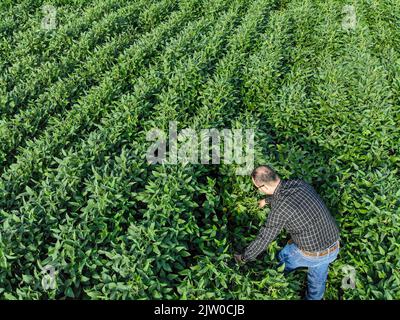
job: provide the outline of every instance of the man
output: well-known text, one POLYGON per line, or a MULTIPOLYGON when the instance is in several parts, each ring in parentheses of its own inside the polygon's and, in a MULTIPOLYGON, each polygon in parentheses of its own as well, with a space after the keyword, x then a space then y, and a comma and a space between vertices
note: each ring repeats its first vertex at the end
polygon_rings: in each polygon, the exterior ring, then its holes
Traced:
POLYGON ((301 180, 283 180, 268 166, 261 166, 254 169, 251 175, 253 183, 260 191, 270 197, 259 202, 259 208, 264 207, 268 202, 271 206, 271 210, 265 225, 260 231, 257 237, 246 249, 242 255, 235 255, 235 260, 242 263, 255 259, 280 232, 284 228, 290 233, 291 239, 278 255, 281 264, 285 263, 285 271, 289 272, 299 267, 308 267, 308 283, 306 300, 321 300, 324 294, 329 264, 336 259, 339 251, 339 230, 333 218, 325 205, 312 186, 301 180))

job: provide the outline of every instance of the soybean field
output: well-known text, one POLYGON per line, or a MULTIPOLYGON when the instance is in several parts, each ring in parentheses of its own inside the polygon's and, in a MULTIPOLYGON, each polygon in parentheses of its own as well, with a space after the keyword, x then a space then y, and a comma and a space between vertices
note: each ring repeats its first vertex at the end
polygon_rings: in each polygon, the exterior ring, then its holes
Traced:
POLYGON ((373 299, 400 299, 400 2, 396 0, 132 0, 14 0, 0 3, 0 299, 303 299, 306 282, 306 269, 285 275, 275 256, 286 243, 289 235, 282 233, 256 260, 241 266, 235 263, 233 254, 244 250, 265 223, 270 209, 258 209, 258 195, 249 175, 237 175, 237 163, 203 164, 152 164, 145 159, 150 145, 147 133, 156 127, 168 133, 170 122, 176 122, 179 129, 254 129, 254 158, 256 164, 270 164, 284 179, 301 178, 314 186, 337 221, 341 232, 341 250, 338 258, 330 267, 325 300, 373 299))

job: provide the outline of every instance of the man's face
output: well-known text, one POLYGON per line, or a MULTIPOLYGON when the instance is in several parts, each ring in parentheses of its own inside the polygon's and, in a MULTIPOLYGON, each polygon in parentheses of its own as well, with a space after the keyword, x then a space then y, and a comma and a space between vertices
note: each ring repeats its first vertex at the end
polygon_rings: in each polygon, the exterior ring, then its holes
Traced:
POLYGON ((256 182, 252 176, 252 181, 254 185, 259 191, 260 192, 267 195, 272 195, 273 193, 272 191, 271 193, 271 188, 266 184, 260 184, 256 183, 256 182))

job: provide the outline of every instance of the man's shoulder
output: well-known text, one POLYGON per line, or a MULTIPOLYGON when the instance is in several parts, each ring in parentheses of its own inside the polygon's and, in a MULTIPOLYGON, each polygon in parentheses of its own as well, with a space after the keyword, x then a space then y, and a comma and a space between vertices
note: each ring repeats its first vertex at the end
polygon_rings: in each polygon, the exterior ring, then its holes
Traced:
POLYGON ((300 185, 298 184, 302 185, 304 184, 308 185, 308 184, 305 180, 298 178, 294 178, 292 179, 287 179, 283 180, 286 184, 291 185, 300 185))
POLYGON ((290 203, 295 202, 298 207, 304 204, 308 206, 310 202, 305 203, 304 200, 318 201, 322 201, 316 190, 312 185, 304 180, 300 179, 292 179, 290 183, 284 192, 284 198, 288 199, 290 203))
POLYGON ((315 192, 312 186, 304 180, 300 179, 287 179, 286 181, 285 179, 280 194, 280 200, 284 200, 287 202, 298 202, 298 198, 302 198, 306 195, 304 194, 308 194, 310 195, 315 193, 315 192))
POLYGON ((298 190, 311 187, 307 182, 301 179, 286 179, 288 180, 283 180, 283 189, 286 190, 298 190))

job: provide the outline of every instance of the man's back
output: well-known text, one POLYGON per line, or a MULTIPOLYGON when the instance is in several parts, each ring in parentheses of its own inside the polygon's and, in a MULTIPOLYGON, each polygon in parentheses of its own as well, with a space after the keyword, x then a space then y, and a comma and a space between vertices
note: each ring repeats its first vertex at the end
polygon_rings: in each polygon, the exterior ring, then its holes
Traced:
POLYGON ((284 228, 289 232, 294 242, 302 249, 308 251, 319 251, 325 249, 339 239, 339 230, 332 216, 322 200, 312 186, 301 180, 282 180, 277 188, 271 200, 271 214, 278 215, 285 220, 284 228))

